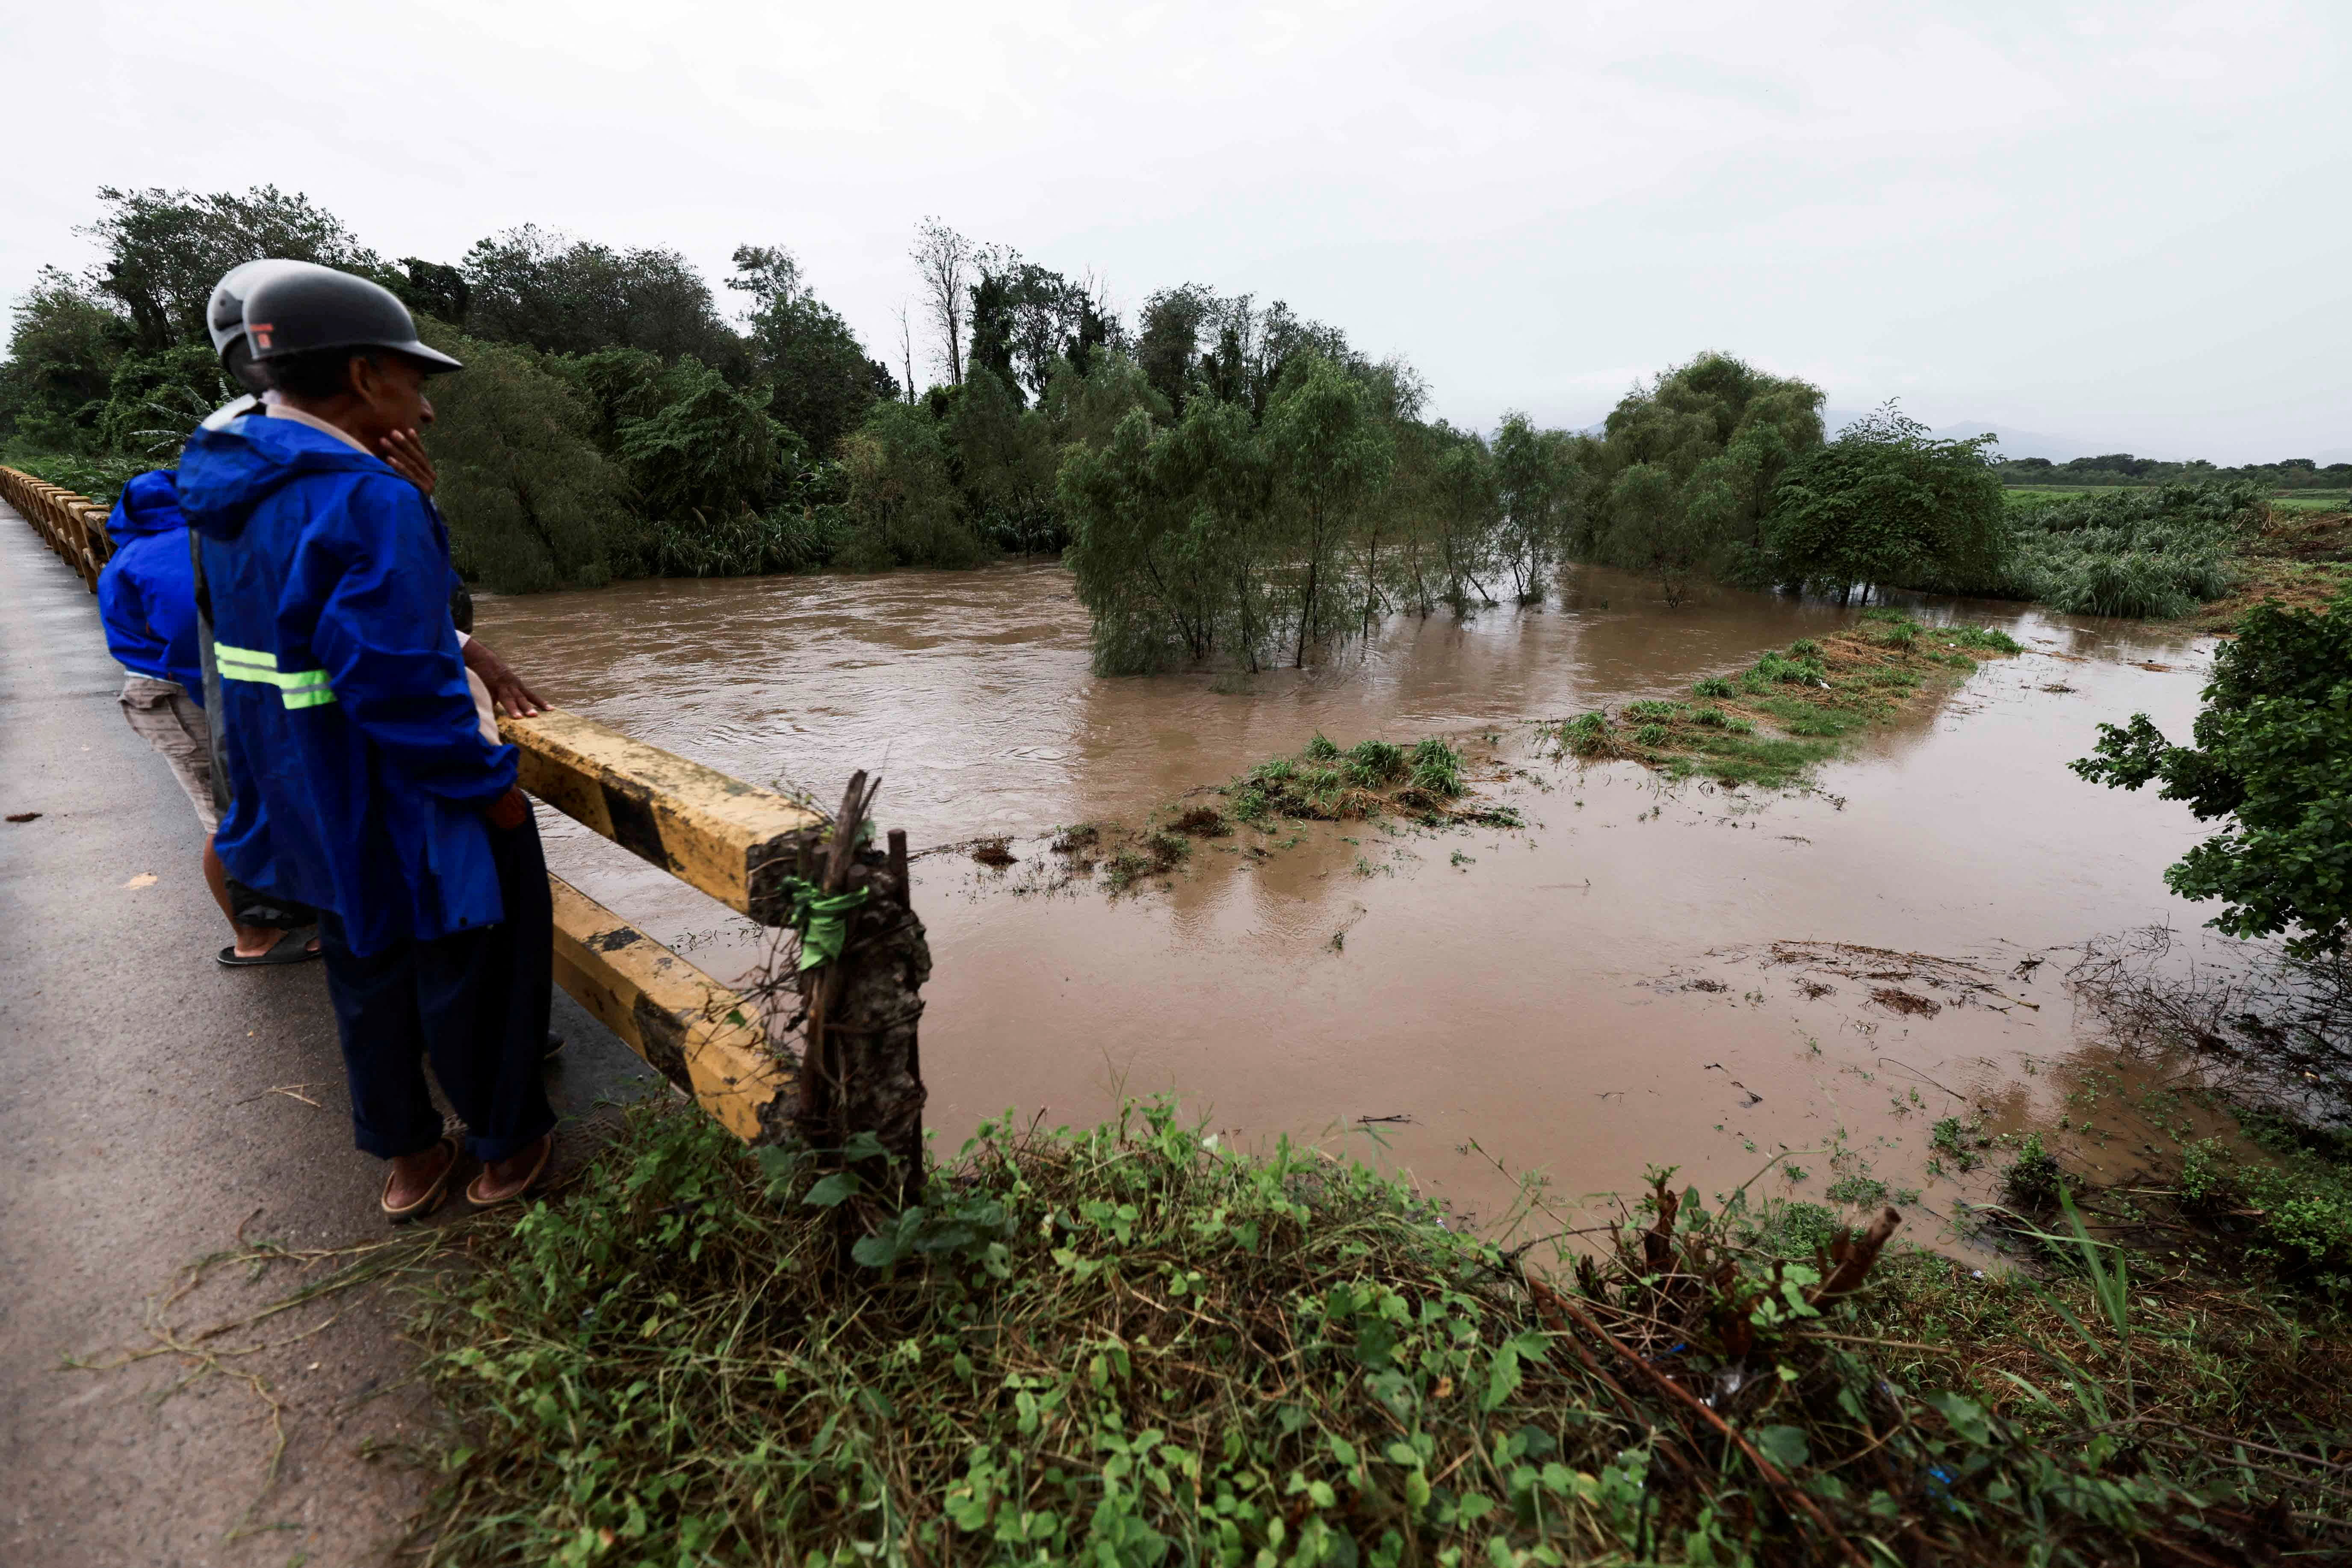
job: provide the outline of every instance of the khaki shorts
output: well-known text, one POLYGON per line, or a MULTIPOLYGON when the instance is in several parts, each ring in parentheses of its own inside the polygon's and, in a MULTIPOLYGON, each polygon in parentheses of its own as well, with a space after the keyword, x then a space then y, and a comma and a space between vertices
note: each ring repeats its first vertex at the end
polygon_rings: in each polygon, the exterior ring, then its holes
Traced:
POLYGON ((134 674, 130 677, 118 699, 130 726, 164 759, 186 793, 207 836, 216 832, 220 822, 213 794, 208 731, 205 712, 179 684, 134 674))

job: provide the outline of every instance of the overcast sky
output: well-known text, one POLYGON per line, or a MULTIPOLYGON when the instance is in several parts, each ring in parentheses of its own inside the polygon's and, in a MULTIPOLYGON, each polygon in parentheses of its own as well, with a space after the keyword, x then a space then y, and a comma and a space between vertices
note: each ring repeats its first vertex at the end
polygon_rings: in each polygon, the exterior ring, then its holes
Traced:
POLYGON ((1487 5, 842 5, 451 0, 413 5, 239 0, 234 5, 24 2, 0 16, 13 150, 0 163, 0 293, 15 299, 44 261, 82 265, 99 184, 306 191, 383 254, 453 259, 482 235, 528 219, 616 244, 677 247, 718 280, 736 243, 783 243, 880 356, 896 362, 894 307, 912 291, 909 230, 925 213, 1062 270, 1099 269, 1129 311, 1154 288, 1186 281, 1278 298, 1423 369, 1446 417, 1483 427, 1514 406, 1553 423, 1589 423, 1636 378, 1711 346, 1819 382, 1840 409, 1898 395, 1917 417, 2057 434, 2096 448, 2237 461, 2352 452, 2352 6, 2343 0, 2069 5, 2066 0, 1487 5))

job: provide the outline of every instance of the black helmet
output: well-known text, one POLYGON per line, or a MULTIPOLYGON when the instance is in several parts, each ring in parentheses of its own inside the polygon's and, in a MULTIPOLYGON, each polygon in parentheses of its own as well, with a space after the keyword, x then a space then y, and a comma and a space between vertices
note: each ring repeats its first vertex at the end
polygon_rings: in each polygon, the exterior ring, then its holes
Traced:
POLYGON ((379 348, 402 353, 417 362, 428 374, 461 370, 460 363, 420 342, 409 311, 393 293, 372 281, 329 268, 306 267, 268 271, 256 281, 246 299, 243 318, 254 359, 263 363, 330 349, 379 348))
POLYGON ((206 307, 207 329, 215 350, 226 372, 251 390, 260 391, 267 382, 253 366, 251 350, 246 335, 244 307, 246 299, 264 278, 278 271, 329 270, 311 263, 278 258, 266 258, 240 264, 223 276, 212 292, 206 307))

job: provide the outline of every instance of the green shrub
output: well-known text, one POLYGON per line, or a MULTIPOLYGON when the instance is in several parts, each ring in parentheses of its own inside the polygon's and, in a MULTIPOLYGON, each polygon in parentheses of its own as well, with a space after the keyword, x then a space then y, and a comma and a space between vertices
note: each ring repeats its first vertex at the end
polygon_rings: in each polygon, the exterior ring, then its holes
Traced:
POLYGON ((1790 645, 1790 656, 1795 658, 1816 658, 1820 653, 1820 644, 1813 638, 1800 638, 1790 645))
POLYGON ((1641 725, 1634 731, 1633 737, 1636 743, 1644 747, 1654 748, 1664 745, 1671 739, 1671 732, 1666 725, 1653 722, 1641 725))
POLYGON ((1680 705, 1671 701, 1646 699, 1628 704, 1622 711, 1628 720, 1670 721, 1681 712, 1680 705))
POLYGON ((1692 688, 1694 694, 1702 698, 1728 699, 1736 695, 1737 689, 1729 679, 1720 677, 1709 677, 1697 681, 1692 688))
POLYGON ((2324 612, 2293 609, 2270 601, 2247 613, 2216 653, 2189 746, 2173 745, 2143 712, 2123 727, 2101 724, 2095 753, 2069 764, 2084 778, 2131 790, 2158 782, 2163 798, 2184 801, 2200 820, 2224 819, 2224 829, 2194 847, 2164 873, 2168 886, 2184 899, 2222 900, 2224 911, 2209 923, 2242 939, 2289 932, 2289 949, 2306 959, 2342 952, 2352 926, 2352 825, 2345 805, 2352 791, 2352 588, 2324 612))
POLYGON ((1317 761, 1330 761, 1342 755, 1341 748, 1318 731, 1304 748, 1303 755, 1317 761))
POLYGON ((1711 706, 1698 709, 1690 715, 1691 721, 1699 726, 1717 729, 1727 729, 1730 723, 1730 718, 1721 710, 1711 706))

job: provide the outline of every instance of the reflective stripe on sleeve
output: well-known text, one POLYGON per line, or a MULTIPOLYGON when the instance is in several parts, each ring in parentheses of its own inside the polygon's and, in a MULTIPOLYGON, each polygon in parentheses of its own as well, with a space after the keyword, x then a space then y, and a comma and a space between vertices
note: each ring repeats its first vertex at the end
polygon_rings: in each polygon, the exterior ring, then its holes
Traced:
POLYGON ((214 647, 217 670, 224 680, 241 680, 278 687, 284 706, 290 710, 336 702, 336 696, 328 684, 327 672, 320 668, 280 672, 275 655, 268 651, 242 648, 215 642, 214 647))

